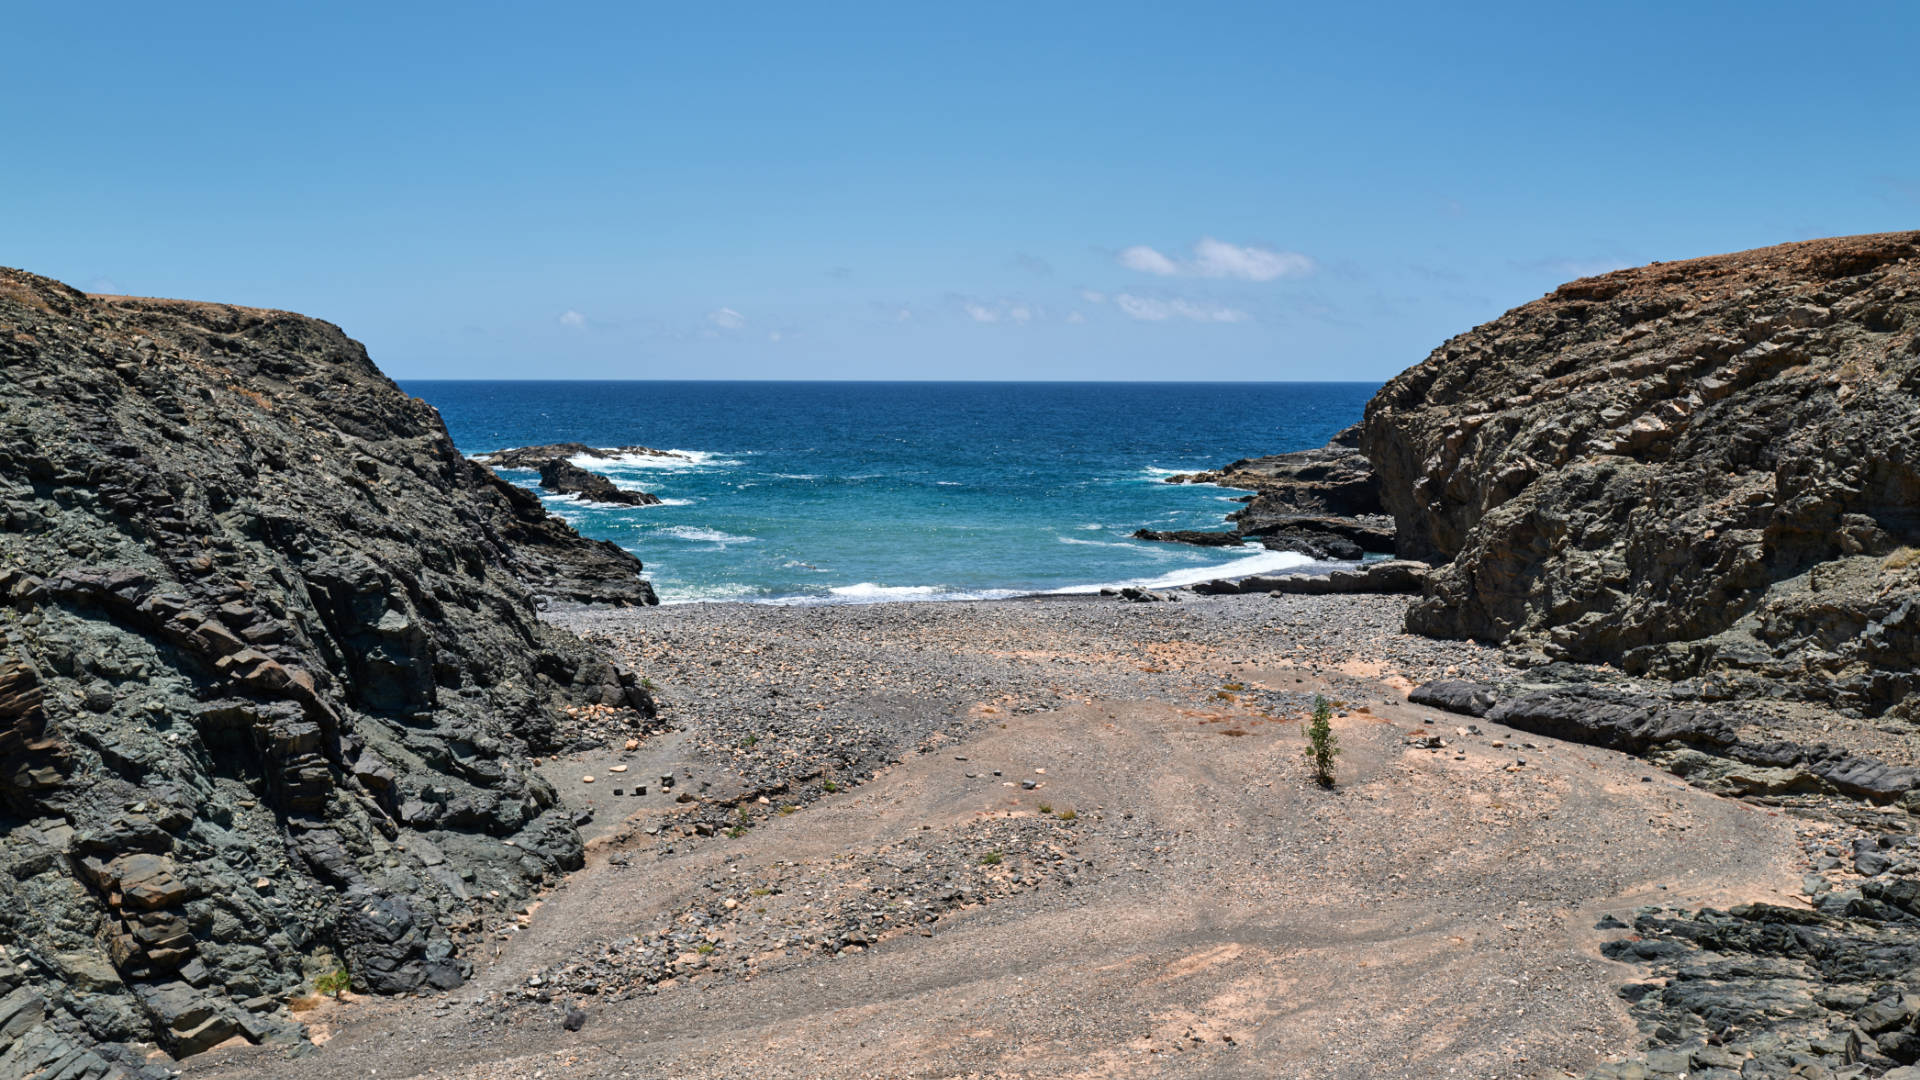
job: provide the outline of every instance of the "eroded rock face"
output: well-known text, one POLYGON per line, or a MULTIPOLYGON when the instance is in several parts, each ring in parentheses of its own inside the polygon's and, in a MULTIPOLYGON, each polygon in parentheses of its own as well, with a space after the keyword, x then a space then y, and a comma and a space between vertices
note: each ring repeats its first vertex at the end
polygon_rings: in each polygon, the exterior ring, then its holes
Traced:
POLYGON ((1408 620, 1418 633, 1506 642, 1544 657, 1621 663, 1630 671, 1675 679, 1701 678, 1704 697, 1785 691, 1866 713, 1920 710, 1920 237, 1920 233, 1817 241, 1629 270, 1575 282, 1450 341, 1386 386, 1368 405, 1360 445, 1376 470, 1402 555, 1443 564, 1408 620))
POLYGON ((181 1056, 229 1038, 297 1038, 298 1028, 280 1008, 318 953, 340 958, 359 989, 388 992, 457 985, 468 971, 451 930, 522 902, 544 881, 581 862, 581 842, 567 813, 524 759, 555 747, 560 708, 588 702, 652 711, 635 677, 535 615, 541 597, 629 604, 654 602, 631 554, 582 539, 525 493, 458 455, 432 407, 402 394, 337 327, 297 315, 208 304, 92 297, 30 274, 0 269, 0 818, 0 934, 7 990, 37 1003, 34 1023, 8 1027, 0 1054, 48 1055, 63 1047, 153 1041, 181 1056))
POLYGON ((1235 461, 1216 471, 1171 476, 1168 483, 1210 483, 1254 492, 1241 508, 1227 516, 1233 528, 1226 532, 1159 532, 1143 529, 1134 534, 1137 538, 1212 546, 1253 541, 1271 550, 1294 551, 1321 560, 1358 560, 1368 553, 1385 554, 1395 551, 1394 527, 1380 500, 1379 479, 1358 446, 1359 428, 1340 431, 1326 447, 1235 461))

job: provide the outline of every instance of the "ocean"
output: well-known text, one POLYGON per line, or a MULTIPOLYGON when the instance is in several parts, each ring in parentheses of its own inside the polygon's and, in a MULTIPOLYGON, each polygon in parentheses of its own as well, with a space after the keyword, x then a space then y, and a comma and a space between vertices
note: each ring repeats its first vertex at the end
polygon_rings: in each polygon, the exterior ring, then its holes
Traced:
MULTIPOLYGON (((545 505, 589 537, 611 540, 639 555, 663 602, 857 603, 896 600, 990 598, 1044 591, 1089 591, 1122 583, 1164 588, 1224 575, 1283 570, 1310 562, 1302 556, 1257 548, 1211 549, 1134 540, 1134 529, 1219 529, 1240 491, 1161 482, 1170 474, 1217 467, 1237 458, 1316 447, 1358 418, 1376 383, 1045 383, 582 381, 411 381, 401 386, 437 407, 463 454, 562 441, 601 447, 639 445, 680 452, 687 458, 576 459, 583 466, 665 500, 659 507, 615 507, 542 493, 545 505)), ((503 469, 504 476, 537 492, 535 473, 503 469)))

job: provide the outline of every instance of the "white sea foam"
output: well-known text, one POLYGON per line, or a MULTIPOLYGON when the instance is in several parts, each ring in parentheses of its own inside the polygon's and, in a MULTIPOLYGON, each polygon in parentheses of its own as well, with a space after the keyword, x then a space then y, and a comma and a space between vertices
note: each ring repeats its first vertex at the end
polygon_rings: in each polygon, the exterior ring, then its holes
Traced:
POLYGON ((662 589, 661 606, 696 603, 713 603, 745 600, 756 596, 760 591, 757 587, 741 583, 721 583, 716 585, 686 588, 675 587, 662 589))
MULTIPOLYGON (((537 495, 549 510, 564 516, 567 510, 589 509, 608 510, 643 510, 656 506, 682 506, 691 504, 691 500, 662 498, 658 503, 639 506, 621 503, 613 503, 589 500, 576 493, 557 494, 542 491, 537 495)), ((620 490, 639 490, 624 487, 620 490)))
POLYGON ((1290 570, 1311 564, 1315 561, 1311 557, 1293 552, 1267 551, 1251 552, 1226 564, 1188 567, 1155 577, 1109 583, 1074 586, 1051 591, 1058 594, 1076 594, 1095 593, 1104 588, 1135 587, 1149 589, 1167 589, 1222 578, 1234 578, 1290 570))
POLYGON ((1080 524, 1077 528, 1081 530, 1100 530, 1107 526, 1097 523, 1080 524))
POLYGON ((729 544, 751 542, 758 539, 754 537, 734 535, 717 530, 687 525, 678 525, 659 530, 658 535, 669 536, 691 541, 708 542, 725 545, 729 544))
POLYGON ((1109 548, 1122 548, 1145 553, 1151 550, 1141 545, 1126 542, 1090 540, 1063 536, 1055 537, 1059 542, 1071 545, 1086 546, 1095 546, 1109 548))
POLYGON ((559 494, 542 493, 538 496, 550 511, 565 517, 568 510, 598 509, 603 510, 623 510, 636 508, 625 504, 601 502, 587 499, 575 493, 559 494))
POLYGON ((930 602, 1003 599, 1027 594, 1020 590, 999 589, 985 590, 957 590, 944 586, 887 586, 863 581, 853 585, 829 588, 827 595, 809 595, 778 597, 755 601, 762 604, 780 606, 855 605, 913 601, 930 602))
POLYGON ((576 455, 569 461, 583 468, 603 467, 609 463, 624 467, 668 471, 683 471, 700 468, 737 466, 743 463, 739 459, 724 456, 716 452, 676 449, 665 451, 665 455, 630 453, 616 453, 614 447, 599 452, 576 455))
POLYGON ((936 486, 962 486, 962 482, 948 481, 936 481, 936 486))

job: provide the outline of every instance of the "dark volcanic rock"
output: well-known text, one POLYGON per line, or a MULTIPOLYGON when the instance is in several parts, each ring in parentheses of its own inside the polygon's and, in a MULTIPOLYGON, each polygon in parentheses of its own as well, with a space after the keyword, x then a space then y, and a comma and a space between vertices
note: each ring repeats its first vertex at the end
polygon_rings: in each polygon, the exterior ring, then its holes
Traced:
POLYGON ((1598 1067, 1588 1075, 1593 1080, 1678 1076, 1724 1077, 1907 1076, 1920 1056, 1920 918, 1912 902, 1920 882, 1910 877, 1889 882, 1869 881, 1852 891, 1825 893, 1813 911, 1761 903, 1695 911, 1644 909, 1635 916, 1630 936, 1606 943, 1601 951, 1612 960, 1648 965, 1656 978, 1621 988, 1645 1038, 1646 1052, 1638 1061, 1598 1067))
POLYGON ((1238 532, 1191 530, 1152 530, 1142 528, 1132 534, 1134 538, 1160 542, 1179 543, 1208 547, 1238 547, 1246 542, 1238 532))
POLYGON ((41 277, 0 269, 0 725, 0 943, 0 994, 23 993, 0 1042, 0 1060, 12 1062, 148 1040, 185 1055, 238 1033, 252 1039, 297 1037, 298 1027, 272 1004, 295 993, 313 964, 345 965, 356 988, 387 992, 452 986, 467 973, 453 932, 523 903, 545 881, 581 862, 581 840, 551 787, 525 765, 525 756, 553 748, 564 706, 594 702, 649 713, 653 704, 631 674, 535 615, 540 596, 634 604, 654 602, 636 559, 612 545, 585 542, 526 493, 457 454, 433 408, 400 392, 337 327, 293 314, 207 304, 87 296, 41 277))
POLYGON ((1445 564, 1408 620, 1418 633, 1504 642, 1553 658, 1614 662, 1661 678, 1712 677, 1736 692, 1778 688, 1866 713, 1920 710, 1920 236, 1919 232, 1816 241, 1628 270, 1575 282, 1452 340, 1388 384, 1368 405, 1361 445, 1380 477, 1381 499, 1396 521, 1400 553, 1445 564))
POLYGON ((1393 521, 1380 503, 1378 479, 1357 444, 1359 428, 1342 430, 1327 447, 1233 462, 1217 471, 1169 476, 1168 483, 1207 483, 1253 491, 1245 506, 1227 516, 1234 526, 1231 532, 1135 532, 1138 538, 1213 545, 1253 540, 1270 549, 1300 552, 1321 560, 1357 560, 1367 553, 1392 553, 1395 549, 1393 521))
POLYGON ((589 501, 623 505, 643 506, 660 504, 661 500, 651 493, 621 489, 604 477, 586 470, 565 459, 554 458, 539 465, 540 485, 557 493, 576 494, 589 501))
POLYGON ((1504 696, 1494 686, 1446 679, 1416 687, 1408 696, 1412 702, 1479 717, 1537 735, 1610 749, 1646 758, 1706 789, 1739 794, 1820 791, 1878 803, 1890 803, 1920 789, 1920 769, 1898 766, 1822 743, 1804 744, 1782 740, 1756 741, 1740 738, 1735 718, 1713 707, 1680 704, 1619 689, 1595 686, 1568 686, 1530 690, 1504 696))
POLYGON ((1326 574, 1259 575, 1240 579, 1223 579, 1192 585, 1194 592, 1211 595, 1255 592, 1317 595, 1366 593, 1371 594, 1419 593, 1431 569, 1425 564, 1407 560, 1386 560, 1360 566, 1351 570, 1339 569, 1326 574))
POLYGON ((598 448, 579 443, 570 442, 508 449, 473 455, 473 460, 495 468, 537 470, 553 459, 569 459, 583 456, 609 460, 630 456, 662 457, 688 460, 687 455, 640 446, 627 446, 598 448))

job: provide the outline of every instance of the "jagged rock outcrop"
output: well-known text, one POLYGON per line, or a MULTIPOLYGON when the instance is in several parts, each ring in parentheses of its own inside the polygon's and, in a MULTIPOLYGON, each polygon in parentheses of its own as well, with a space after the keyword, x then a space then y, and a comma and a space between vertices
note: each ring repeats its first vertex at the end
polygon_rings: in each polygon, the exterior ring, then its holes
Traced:
POLYGON ((540 486, 549 490, 564 494, 575 494, 588 501, 620 505, 640 506, 657 505, 662 501, 659 497, 646 492, 621 489, 604 477, 584 469, 565 459, 555 458, 542 463, 539 467, 540 486))
POLYGON ((1378 477, 1358 447, 1358 426, 1341 431, 1326 447, 1232 462, 1219 470, 1170 476, 1167 483, 1203 483, 1253 491, 1242 508, 1228 515, 1231 531, 1211 532, 1138 530, 1134 535, 1140 539, 1217 546, 1254 541, 1271 550, 1292 551, 1325 560, 1358 560, 1368 553, 1383 554, 1395 551, 1394 525, 1380 501, 1378 477))
POLYGON ((634 676, 535 614, 543 597, 630 604, 655 602, 636 559, 612 545, 585 542, 528 494, 459 456, 433 408, 404 394, 335 326, 283 312, 171 301, 91 297, 32 274, 0 269, 0 884, 0 986, 12 1008, 0 1030, 0 1061, 73 1061, 76 1075, 131 1075, 143 1059, 122 1044, 153 1043, 182 1056, 229 1038, 298 1039, 300 1029, 280 1007, 313 967, 344 964, 356 989, 389 992, 458 985, 467 971, 455 934, 515 905, 581 859, 581 841, 567 810, 524 759, 560 745, 564 706, 591 703, 628 707, 637 722, 653 708, 634 676))
POLYGON ((1450 341, 1386 385, 1368 406, 1359 445, 1376 470, 1402 555, 1443 564, 1408 620, 1421 633, 1495 641, 1547 658, 1620 663, 1632 672, 1700 683, 1702 697, 1791 693, 1860 713, 1920 714, 1920 232, 1815 241, 1627 270, 1575 282, 1450 341))
POLYGON ((635 456, 692 460, 685 454, 634 445, 603 448, 598 448, 574 442, 505 449, 472 455, 472 460, 495 468, 537 470, 545 463, 555 459, 570 459, 581 456, 606 460, 635 456))

